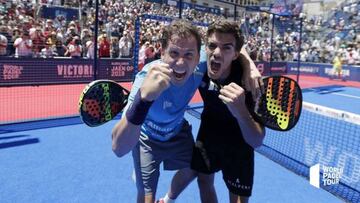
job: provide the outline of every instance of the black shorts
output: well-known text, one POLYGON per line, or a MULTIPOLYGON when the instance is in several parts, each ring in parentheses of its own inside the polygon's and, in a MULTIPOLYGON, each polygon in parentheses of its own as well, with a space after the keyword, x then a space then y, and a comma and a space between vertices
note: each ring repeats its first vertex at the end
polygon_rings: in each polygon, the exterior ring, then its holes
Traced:
POLYGON ((254 154, 253 150, 249 150, 246 154, 237 147, 230 147, 225 145, 219 144, 204 143, 204 142, 198 140, 195 145, 192 158, 191 167, 195 171, 207 174, 215 173, 221 170, 223 174, 223 179, 229 191, 234 194, 241 196, 250 197, 252 192, 254 171, 254 154))

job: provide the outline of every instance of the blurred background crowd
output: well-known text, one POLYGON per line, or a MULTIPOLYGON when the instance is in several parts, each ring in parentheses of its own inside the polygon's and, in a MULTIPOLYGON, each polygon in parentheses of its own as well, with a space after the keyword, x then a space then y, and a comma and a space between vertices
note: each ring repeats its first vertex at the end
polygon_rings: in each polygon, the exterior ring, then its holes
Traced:
MULTIPOLYGON (((35 57, 48 58, 57 57, 94 58, 94 35, 95 3, 91 0, 0 0, 0 57, 35 57), (61 7, 75 10, 79 15, 71 17, 58 14, 53 18, 44 15, 44 9, 53 7, 61 7)), ((343 3, 340 8, 330 11, 328 17, 320 16, 308 16, 303 19, 300 59, 305 62, 326 63, 331 63, 335 56, 340 56, 344 64, 355 64, 360 65, 360 18, 359 14, 360 8, 360 0, 343 3)), ((141 0, 132 0, 128 1, 118 0, 101 0, 99 7, 98 57, 103 58, 133 58, 135 26, 136 17, 146 14, 170 17, 179 17, 179 10, 175 7, 164 4, 152 3, 141 0)), ((255 61, 270 61, 271 55, 274 61, 298 61, 298 48, 300 40, 300 20, 287 17, 275 16, 273 21, 273 15, 267 13, 251 12, 243 12, 238 16, 238 20, 246 39, 246 48, 255 61)), ((140 64, 144 64, 159 57, 161 48, 159 41, 164 22, 147 19, 141 21, 140 47, 139 56, 140 64)), ((182 17, 195 22, 209 23, 226 18, 222 15, 206 13, 187 8, 182 11, 182 17)), ((206 28, 201 26, 201 32, 205 34, 206 28)))

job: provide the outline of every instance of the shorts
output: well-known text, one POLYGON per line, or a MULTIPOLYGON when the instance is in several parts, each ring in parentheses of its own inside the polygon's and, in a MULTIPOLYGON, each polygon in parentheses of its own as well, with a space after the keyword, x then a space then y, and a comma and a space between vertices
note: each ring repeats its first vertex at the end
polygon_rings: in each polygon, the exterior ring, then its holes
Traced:
POLYGON ((190 168, 190 165, 194 143, 194 139, 192 133, 192 128, 187 121, 184 121, 181 131, 175 136, 169 140, 164 142, 150 139, 146 136, 141 135, 138 143, 132 151, 133 160, 134 162, 135 180, 138 192, 139 193, 145 195, 151 193, 155 194, 160 173, 160 165, 163 161, 164 170, 177 170, 185 168, 190 168))
POLYGON ((333 68, 336 74, 337 73, 341 73, 342 71, 342 67, 340 66, 336 66, 338 67, 333 67, 333 68))
POLYGON ((230 192, 237 195, 246 197, 250 197, 252 192, 254 171, 254 151, 249 151, 245 156, 243 152, 239 151, 237 147, 227 147, 225 144, 221 147, 214 144, 210 144, 204 145, 203 142, 198 140, 195 145, 193 151, 193 155, 191 164, 191 168, 196 171, 202 173, 209 174, 217 172, 221 170, 223 175, 223 179, 227 187, 230 192))

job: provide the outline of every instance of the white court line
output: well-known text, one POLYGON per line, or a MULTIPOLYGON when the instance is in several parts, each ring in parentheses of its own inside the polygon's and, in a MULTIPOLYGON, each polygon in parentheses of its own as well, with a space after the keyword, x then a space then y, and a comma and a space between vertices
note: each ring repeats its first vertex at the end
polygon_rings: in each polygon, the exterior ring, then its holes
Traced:
MULTIPOLYGON (((360 99, 360 97, 358 96, 351 95, 347 94, 338 93, 331 91, 321 91, 318 93, 328 93, 341 96, 353 98, 358 99, 360 99)), ((310 88, 308 89, 315 91, 316 91, 316 89, 310 88)))
POLYGON ((351 95, 339 93, 330 93, 333 94, 343 96, 357 99, 360 99, 360 97, 358 96, 351 95))

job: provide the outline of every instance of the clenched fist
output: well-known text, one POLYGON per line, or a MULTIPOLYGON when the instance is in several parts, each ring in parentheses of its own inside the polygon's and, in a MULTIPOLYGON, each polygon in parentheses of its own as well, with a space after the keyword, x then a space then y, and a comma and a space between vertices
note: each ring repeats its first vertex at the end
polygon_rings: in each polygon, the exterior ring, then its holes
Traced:
POLYGON ((164 91, 170 86, 171 78, 172 78, 173 70, 171 69, 170 68, 168 64, 162 63, 157 63, 159 64, 155 64, 150 67, 146 77, 145 78, 141 87, 140 86, 141 95, 141 99, 145 100, 146 101, 153 101, 157 99, 161 94, 164 91))
POLYGON ((232 115, 237 118, 240 118, 241 114, 248 110, 247 109, 245 102, 245 90, 241 87, 235 83, 229 83, 231 84, 225 86, 220 89, 219 99, 221 99, 227 106, 232 115))

